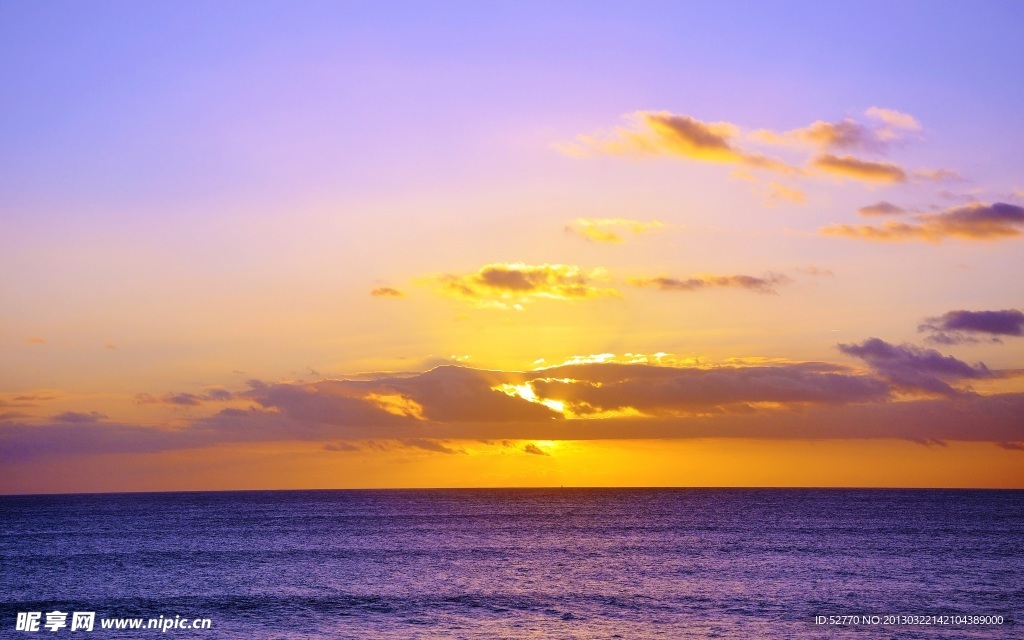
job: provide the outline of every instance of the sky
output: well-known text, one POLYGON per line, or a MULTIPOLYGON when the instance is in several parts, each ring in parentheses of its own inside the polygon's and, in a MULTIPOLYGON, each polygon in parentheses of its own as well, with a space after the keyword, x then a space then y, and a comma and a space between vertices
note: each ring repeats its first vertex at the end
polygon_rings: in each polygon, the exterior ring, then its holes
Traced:
POLYGON ((463 2, 0 2, 0 493, 326 488, 524 486, 856 486, 1024 488, 1024 122, 1024 52, 1018 44, 1024 6, 1017 2, 779 2, 463 2))

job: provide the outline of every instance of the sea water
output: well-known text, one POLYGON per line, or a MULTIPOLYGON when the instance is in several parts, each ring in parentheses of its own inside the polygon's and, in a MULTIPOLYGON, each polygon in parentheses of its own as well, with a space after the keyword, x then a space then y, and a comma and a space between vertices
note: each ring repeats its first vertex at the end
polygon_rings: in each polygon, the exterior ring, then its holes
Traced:
POLYGON ((0 637, 190 638, 529 639, 772 638, 1024 638, 1024 491, 729 489, 498 489, 476 490, 214 492, 0 497, 0 637), (93 631, 70 630, 73 613, 93 613, 93 631), (68 614, 63 627, 44 627, 52 612, 68 614), (104 621, 127 624, 138 618, 141 629, 102 628, 104 621), (28 614, 37 613, 38 632, 18 630, 31 623, 28 614), (151 620, 176 625, 165 631, 144 626, 151 620), (207 629, 185 626, 204 619, 207 629))

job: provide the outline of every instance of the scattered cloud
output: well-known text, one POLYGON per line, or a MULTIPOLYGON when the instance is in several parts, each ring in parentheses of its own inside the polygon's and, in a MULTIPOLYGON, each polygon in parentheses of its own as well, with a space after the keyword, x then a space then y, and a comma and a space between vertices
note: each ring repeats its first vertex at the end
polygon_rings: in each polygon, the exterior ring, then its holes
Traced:
POLYGON ((907 210, 884 200, 871 205, 864 206, 858 209, 858 213, 863 216, 878 216, 901 215, 907 212, 907 210))
POLYGON ((371 291, 370 295, 374 297, 383 297, 402 298, 405 294, 397 289, 389 287, 377 287, 371 291))
POLYGON ((951 356, 944 356, 935 350, 922 348, 907 344, 896 346, 877 338, 871 338, 859 344, 839 344, 838 348, 843 353, 863 360, 876 372, 902 390, 919 391, 942 395, 955 395, 961 392, 949 383, 967 379, 978 379, 994 377, 992 373, 984 364, 970 365, 951 356))
POLYGON ((740 288, 767 294, 774 294, 776 285, 786 284, 792 281, 787 276, 780 274, 769 274, 763 277, 758 277, 747 275, 730 275, 726 276, 706 275, 701 275, 684 279, 680 279, 669 277, 631 278, 628 282, 633 286, 645 288, 656 288, 663 291, 693 291, 709 288, 740 288))
POLYGON ((523 447, 523 451, 528 454, 538 455, 543 456, 550 456, 550 454, 542 449, 537 445, 533 443, 528 443, 523 447))
POLYGON ((741 164, 754 168, 791 173, 796 170, 780 160, 741 150, 736 146, 740 135, 740 128, 728 122, 707 123, 686 115, 672 113, 665 111, 638 111, 628 116, 630 127, 617 127, 611 134, 600 136, 578 136, 576 142, 556 146, 559 150, 570 155, 669 155, 697 161, 718 163, 741 164))
POLYGON ((762 129, 751 132, 749 136, 753 140, 768 144, 781 145, 809 145, 822 151, 854 150, 875 153, 884 153, 892 144, 905 138, 908 133, 921 131, 921 126, 912 116, 894 110, 873 107, 864 112, 872 122, 862 123, 850 118, 835 122, 817 121, 803 128, 780 132, 762 129))
POLYGON ((1024 224, 1024 208, 1010 204, 997 202, 990 205, 976 203, 950 208, 935 214, 916 214, 914 223, 887 221, 878 226, 864 225, 834 225, 821 229, 822 234, 869 240, 884 241, 922 240, 930 242, 939 242, 946 238, 952 237, 970 240, 993 240, 1021 235, 1024 224))
POLYGON ((618 218, 593 219, 579 218, 565 228, 566 232, 573 233, 592 241, 610 243, 621 243, 623 239, 621 234, 628 232, 635 234, 642 234, 666 226, 658 220, 642 221, 618 218))
POLYGON ((918 327, 918 331, 931 333, 925 340, 933 343, 946 345, 965 344, 975 344, 983 340, 991 342, 1001 342, 1000 336, 1024 336, 1024 313, 1015 309, 994 311, 980 311, 954 310, 937 317, 928 318, 918 327))
MULTIPOLYGON (((886 155, 891 148, 921 137, 922 126, 912 115, 891 109, 871 106, 860 119, 848 118, 833 122, 818 120, 805 127, 784 131, 764 129, 745 131, 738 125, 730 122, 706 122, 688 115, 661 111, 638 111, 626 116, 628 123, 603 134, 578 136, 574 142, 554 146, 562 152, 574 156, 599 155, 672 156, 695 161, 735 165, 736 176, 753 179, 745 170, 761 169, 793 176, 831 176, 885 184, 907 183, 910 179, 947 183, 964 181, 957 171, 948 168, 908 170, 897 163, 859 157, 863 155, 886 155), (798 153, 811 153, 813 157, 801 161, 768 156, 756 151, 757 145, 768 145, 798 153)), ((765 204, 773 206, 781 202, 804 202, 803 192, 790 186, 772 184, 765 204)))
POLYGON ((474 273, 465 275, 441 275, 428 280, 440 293, 482 306, 501 308, 515 308, 534 299, 575 300, 618 296, 618 292, 613 289, 599 286, 595 283, 606 279, 606 272, 602 269, 584 270, 575 265, 553 264, 530 265, 522 263, 499 263, 486 265, 474 273))
POLYGON ((845 119, 836 123, 818 121, 805 128, 782 134, 784 136, 788 135, 823 149, 834 150, 844 150, 855 149, 879 152, 884 150, 886 141, 875 134, 876 130, 849 119, 845 119))
POLYGON ((906 172, 900 167, 892 163, 880 162, 865 160, 849 155, 838 156, 830 154, 824 154, 815 158, 810 162, 812 167, 823 173, 870 182, 893 183, 905 182, 907 178, 906 172))

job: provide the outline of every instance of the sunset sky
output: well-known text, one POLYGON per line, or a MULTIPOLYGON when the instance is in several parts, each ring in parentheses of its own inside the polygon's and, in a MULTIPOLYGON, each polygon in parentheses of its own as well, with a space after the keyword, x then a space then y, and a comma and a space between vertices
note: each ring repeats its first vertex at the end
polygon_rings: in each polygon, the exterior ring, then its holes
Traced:
POLYGON ((238 2, 0 2, 0 493, 267 488, 534 486, 843 486, 1024 487, 1024 48, 1024 4, 1017 2, 852 3, 238 2))

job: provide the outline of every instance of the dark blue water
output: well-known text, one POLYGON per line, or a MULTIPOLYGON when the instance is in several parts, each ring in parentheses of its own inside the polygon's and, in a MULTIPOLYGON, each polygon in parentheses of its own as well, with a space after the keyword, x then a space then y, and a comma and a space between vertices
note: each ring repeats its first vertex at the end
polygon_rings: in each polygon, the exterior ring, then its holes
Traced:
POLYGON ((524 490, 237 492, 0 497, 0 637, 207 638, 634 638, 1024 638, 1024 492, 919 490, 552 489, 524 490), (1003 617, 1003 625, 816 625, 815 615, 991 615, 1003 617), (17 612, 96 611, 95 631, 15 632, 17 612), (210 618, 210 630, 101 630, 103 618, 154 617, 210 618))

